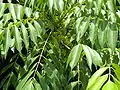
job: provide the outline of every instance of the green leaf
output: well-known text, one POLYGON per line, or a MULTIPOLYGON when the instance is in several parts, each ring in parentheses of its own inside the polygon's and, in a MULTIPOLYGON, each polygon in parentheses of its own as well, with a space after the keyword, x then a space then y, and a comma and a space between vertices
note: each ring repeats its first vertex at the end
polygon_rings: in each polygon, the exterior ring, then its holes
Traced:
POLYGON ((115 73, 118 79, 120 80, 120 74, 119 70, 114 70, 115 73))
POLYGON ((43 76, 42 77, 38 71, 37 72, 36 74, 39 80, 41 86, 43 90, 47 90, 48 87, 46 86, 48 86, 46 82, 46 80, 43 76))
POLYGON ((30 33, 30 37, 32 41, 33 41, 35 45, 37 45, 36 41, 37 43, 37 34, 36 30, 31 23, 28 22, 29 29, 30 33))
POLYGON ((6 82, 3 86, 3 90, 8 90, 9 87, 11 83, 12 75, 13 77, 13 71, 10 75, 10 76, 6 82))
POLYGON ((3 37, 4 30, 3 30, 1 31, 0 32, 0 45, 3 37))
POLYGON ((118 31, 117 30, 113 30, 109 28, 111 27, 108 27, 107 37, 108 43, 107 42, 108 46, 112 49, 112 53, 114 51, 116 46, 118 35, 118 31))
POLYGON ((5 31, 5 47, 4 45, 5 49, 5 58, 7 56, 8 48, 9 50, 11 40, 11 36, 9 28, 8 27, 5 31))
POLYGON ((86 21, 83 21, 80 25, 78 29, 77 36, 77 43, 80 39, 81 38, 82 38, 84 34, 85 34, 87 30, 89 25, 90 17, 88 17, 86 21))
POLYGON ((19 83, 16 88, 16 90, 22 90, 22 89, 26 83, 27 81, 28 83, 28 78, 32 75, 34 71, 30 71, 19 83))
POLYGON ((79 44, 74 47, 73 48, 70 53, 68 57, 67 63, 67 67, 69 63, 70 66, 72 70, 77 64, 80 58, 80 57, 82 50, 82 46, 79 44))
POLYGON ((84 52, 87 58, 87 63, 90 69, 91 70, 92 70, 91 65, 92 67, 92 58, 91 54, 89 50, 89 47, 86 45, 82 45, 84 52))
POLYGON ((39 56, 38 54, 38 56, 31 58, 30 57, 31 62, 29 62, 28 67, 29 69, 30 67, 39 56))
POLYGON ((116 70, 120 72, 120 66, 114 63, 112 63, 112 65, 115 69, 116 70))
POLYGON ((112 74, 112 77, 114 81, 118 88, 118 90, 120 90, 120 81, 118 81, 112 74))
POLYGON ((38 37, 43 38, 41 36, 42 32, 43 32, 41 27, 39 23, 36 21, 34 21, 34 25, 37 32, 38 37))
POLYGON ((115 13, 111 12, 110 11, 111 21, 114 23, 116 23, 117 19, 115 13))
POLYGON ((67 89, 65 90, 73 90, 73 89, 78 83, 78 81, 74 81, 76 82, 72 82, 66 87, 67 89))
POLYGON ((98 36, 100 47, 101 45, 102 49, 107 41, 106 38, 107 40, 107 30, 100 30, 99 28, 98 32, 98 36))
POLYGON ((97 10, 97 15, 98 15, 102 7, 103 1, 105 0, 98 0, 96 1, 97 5, 97 9, 96 12, 97 10))
POLYGON ((76 31, 78 34, 79 29, 83 19, 83 17, 81 17, 77 19, 75 25, 76 31))
POLYGON ((114 13, 116 12, 115 7, 114 0, 107 0, 107 5, 110 11, 114 13))
POLYGON ((93 5, 93 0, 88 0, 88 5, 86 5, 90 8, 88 9, 91 9, 93 5))
MULTIPOLYGON (((102 59, 98 53, 94 50, 88 47, 89 51, 91 55, 93 64, 94 64, 98 66, 102 66, 103 64, 102 59)), ((86 55, 87 55, 87 54, 86 53, 86 55)))
POLYGON ((35 1, 36 0, 31 0, 29 5, 33 7, 31 8, 33 8, 35 1))
POLYGON ((89 37, 92 44, 93 46, 94 44, 96 39, 97 33, 96 25, 93 23, 91 23, 90 26, 90 32, 89 37))
POLYGON ((29 46, 29 40, 28 33, 26 29, 26 28, 22 22, 21 24, 21 29, 23 36, 24 43, 27 50, 28 50, 29 46))
POLYGON ((48 0, 49 8, 51 10, 52 10, 54 2, 54 0, 48 0))
POLYGON ((26 17, 30 17, 32 13, 32 9, 27 7, 25 9, 25 14, 28 16, 26 17))
POLYGON ((78 72, 76 71, 71 71, 70 74, 70 78, 69 76, 70 79, 76 76, 78 72))
POLYGON ((94 84, 89 88, 86 90, 100 90, 100 89, 107 79, 108 78, 108 74, 106 75, 104 75, 98 78, 94 84))
POLYGON ((118 90, 118 88, 116 84, 109 80, 103 87, 102 90, 118 90))
POLYGON ((6 8, 5 9, 6 5, 7 4, 1 3, 0 3, 0 19, 2 17, 6 8))
POLYGON ((19 4, 15 5, 16 18, 19 20, 21 20, 23 18, 24 14, 24 7, 21 5, 17 5, 19 4))
POLYGON ((9 74, 7 75, 3 78, 2 79, 0 82, 0 90, 9 78, 10 74, 9 74))
POLYGON ((24 90, 29 90, 31 87, 30 86, 32 82, 32 79, 29 79, 21 89, 24 90), (28 88, 28 86, 29 86, 29 87, 28 88))
POLYGON ((12 67, 14 63, 10 63, 12 64, 9 64, 2 69, 0 71, 0 76, 4 73, 11 67, 12 67))
POLYGON ((107 5, 110 11, 109 11, 111 18, 112 22, 116 23, 116 7, 114 1, 115 0, 108 0, 107 3, 107 5))
POLYGON ((29 0, 25 0, 24 5, 25 7, 26 5, 28 1, 29 0))
POLYGON ((11 17, 11 13, 6 13, 8 14, 4 14, 3 17, 4 21, 4 25, 6 25, 6 22, 7 24, 9 19, 10 21, 11 17))
POLYGON ((22 88, 22 90, 34 90, 33 81, 31 77, 25 84, 22 88))
POLYGON ((21 53, 22 45, 22 39, 20 35, 20 33, 17 27, 15 25, 15 42, 17 50, 21 53))
POLYGON ((96 81, 108 68, 109 67, 103 67, 105 68, 101 68, 94 73, 89 80, 87 87, 87 90, 89 90, 90 87, 94 85, 96 81))
POLYGON ((59 4, 57 0, 54 0, 54 7, 57 11, 59 8, 59 4))
POLYGON ((12 15, 14 22, 17 22, 16 17, 14 5, 15 4, 9 3, 9 10, 12 15))
POLYGON ((62 11, 64 7, 64 1, 63 0, 59 0, 59 7, 60 11, 62 11))
POLYGON ((40 84, 35 80, 33 80, 33 84, 35 88, 35 90, 43 90, 40 84))

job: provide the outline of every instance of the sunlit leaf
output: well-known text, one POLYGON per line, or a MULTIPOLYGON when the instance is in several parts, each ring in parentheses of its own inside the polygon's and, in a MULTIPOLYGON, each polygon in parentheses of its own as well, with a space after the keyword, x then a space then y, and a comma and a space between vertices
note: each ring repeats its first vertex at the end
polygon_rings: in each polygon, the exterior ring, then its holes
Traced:
POLYGON ((15 38, 16 44, 15 42, 17 50, 21 53, 22 45, 22 41, 20 33, 17 27, 15 25, 15 38))
POLYGON ((120 66, 114 63, 112 63, 112 65, 115 69, 116 70, 120 72, 120 66))
POLYGON ((35 80, 33 80, 33 84, 35 88, 35 90, 43 90, 40 85, 40 83, 39 83, 35 80))
POLYGON ((30 78, 23 87, 22 89, 25 90, 34 90, 33 82, 34 81, 30 78))
POLYGON ((89 80, 87 87, 87 90, 89 90, 90 87, 94 85, 96 81, 108 68, 109 67, 103 67, 105 68, 101 68, 94 73, 89 80))
POLYGON ((87 63, 90 69, 91 70, 92 70, 91 65, 92 67, 92 56, 89 50, 89 47, 85 45, 82 45, 84 52, 87 58, 87 63))
POLYGON ((97 29, 95 24, 93 23, 91 23, 90 26, 90 32, 89 37, 92 44, 93 46, 94 44, 96 39, 97 33, 97 29))
POLYGON ((14 21, 16 22, 16 17, 14 5, 15 4, 9 3, 9 10, 12 15, 14 21))
POLYGON ((0 31, 0 43, 1 43, 3 36, 4 31, 2 31, 4 30, 0 31))
POLYGON ((108 75, 104 75, 100 77, 99 77, 93 85, 89 88, 86 90, 100 90, 100 89, 107 79, 108 77, 108 75))
POLYGON ((15 5, 16 18, 19 20, 21 20, 23 18, 24 12, 24 7, 20 5, 15 5))
POLYGON ((110 10, 115 13, 116 12, 115 8, 114 4, 115 6, 114 1, 115 0, 107 0, 107 5, 110 10))
POLYGON ((35 2, 35 0, 31 0, 30 3, 30 7, 31 5, 33 9, 33 7, 35 2))
POLYGON ((76 30, 77 34, 78 33, 81 23, 83 19, 83 17, 81 17, 77 19, 76 22, 75 26, 76 30))
POLYGON ((11 19, 11 13, 7 13, 6 15, 5 13, 3 17, 4 21, 4 25, 7 23, 9 22, 7 21, 11 19))
POLYGON ((63 10, 64 6, 64 1, 63 0, 59 0, 59 7, 61 11, 63 10))
POLYGON ((98 15, 102 7, 103 1, 105 0, 98 0, 96 1, 97 5, 97 15, 98 15))
POLYGON ((28 22, 29 29, 30 33, 30 37, 32 41, 33 41, 35 45, 37 45, 36 40, 37 42, 37 34, 36 30, 31 23, 28 22))
POLYGON ((99 30, 98 32, 99 38, 98 36, 100 47, 101 45, 102 49, 107 41, 106 39, 107 37, 107 31, 105 30, 99 30))
POLYGON ((118 88, 118 90, 120 89, 120 81, 116 80, 118 79, 116 78, 112 75, 112 77, 114 81, 118 88))
POLYGON ((109 80, 108 81, 103 87, 102 90, 118 90, 118 88, 116 84, 109 80))
POLYGON ((8 27, 5 31, 5 58, 7 55, 7 53, 10 46, 11 38, 11 34, 9 29, 8 27))
POLYGON ((96 66, 101 66, 103 64, 102 59, 98 53, 94 50, 93 50, 90 48, 88 48, 90 53, 91 53, 92 60, 93 64, 98 65, 96 66))
POLYGON ((112 50, 113 52, 115 49, 117 41, 117 36, 118 38, 117 34, 118 36, 118 31, 117 30, 113 30, 108 27, 109 30, 108 31, 107 35, 108 45, 112 50))
POLYGON ((26 29, 26 28, 22 22, 21 24, 21 29, 23 36, 23 40, 26 48, 28 51, 29 44, 29 40, 28 33, 26 29))
POLYGON ((27 7, 25 9, 25 14, 28 16, 26 17, 30 17, 32 13, 32 9, 27 7))
POLYGON ((6 8, 5 9, 6 4, 2 3, 0 3, 0 19, 4 13, 4 11, 6 8))
POLYGON ((48 0, 48 2, 50 10, 52 10, 54 2, 54 0, 48 0))
POLYGON ((67 62, 67 66, 69 64, 72 70, 74 67, 75 67, 78 62, 80 58, 80 55, 82 51, 82 47, 79 43, 78 45, 74 47, 71 51, 71 54, 70 52, 67 62))
POLYGON ((37 31, 37 33, 38 37, 43 38, 41 36, 42 32, 43 32, 41 27, 39 23, 36 21, 34 21, 34 25, 37 31))
POLYGON ((117 21, 116 16, 113 12, 109 13, 112 15, 110 15, 111 17, 111 21, 114 23, 116 23, 116 19, 117 21))
POLYGON ((53 0, 54 2, 54 7, 57 11, 59 7, 59 4, 57 0, 53 0))
POLYGON ((119 70, 114 70, 115 73, 118 79, 120 80, 120 74, 119 70))
MULTIPOLYGON (((77 36, 77 43, 80 39, 80 37, 81 39, 87 30, 89 25, 90 17, 88 17, 87 20, 81 23, 78 29, 77 36)), ((78 25, 79 25, 79 24, 78 23, 78 25)))

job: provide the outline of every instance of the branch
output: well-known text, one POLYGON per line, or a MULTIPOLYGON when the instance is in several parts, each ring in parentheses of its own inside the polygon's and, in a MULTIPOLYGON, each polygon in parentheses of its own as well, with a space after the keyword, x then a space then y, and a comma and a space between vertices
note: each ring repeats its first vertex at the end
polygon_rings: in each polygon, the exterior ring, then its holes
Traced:
POLYGON ((39 66, 43 53, 46 45, 50 36, 52 32, 53 31, 51 31, 48 36, 43 47, 41 52, 39 56, 39 59, 36 65, 36 68, 34 72, 33 77, 35 77, 35 75, 39 66))

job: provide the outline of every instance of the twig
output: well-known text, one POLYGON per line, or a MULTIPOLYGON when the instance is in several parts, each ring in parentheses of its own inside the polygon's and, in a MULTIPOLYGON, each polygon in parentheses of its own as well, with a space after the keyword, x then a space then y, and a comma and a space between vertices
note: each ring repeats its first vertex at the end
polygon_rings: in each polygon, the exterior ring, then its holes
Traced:
POLYGON ((49 34, 49 35, 46 40, 41 52, 39 56, 39 59, 36 65, 36 68, 34 72, 33 77, 35 77, 35 75, 39 66, 42 56, 43 53, 46 45, 50 36, 52 32, 52 30, 49 34))
POLYGON ((61 43, 62 44, 68 49, 71 50, 71 48, 65 44, 64 44, 62 40, 61 43))

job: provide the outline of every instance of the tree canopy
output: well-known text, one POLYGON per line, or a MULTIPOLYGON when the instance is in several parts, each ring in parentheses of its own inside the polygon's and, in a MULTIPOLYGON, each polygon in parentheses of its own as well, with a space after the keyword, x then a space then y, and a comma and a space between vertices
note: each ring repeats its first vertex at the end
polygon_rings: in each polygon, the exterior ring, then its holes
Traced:
POLYGON ((14 90, 119 90, 120 88, 120 34, 120 0, 15 0, 3 0, 3 2, 0 2, 0 89, 7 90, 11 89, 14 90))

